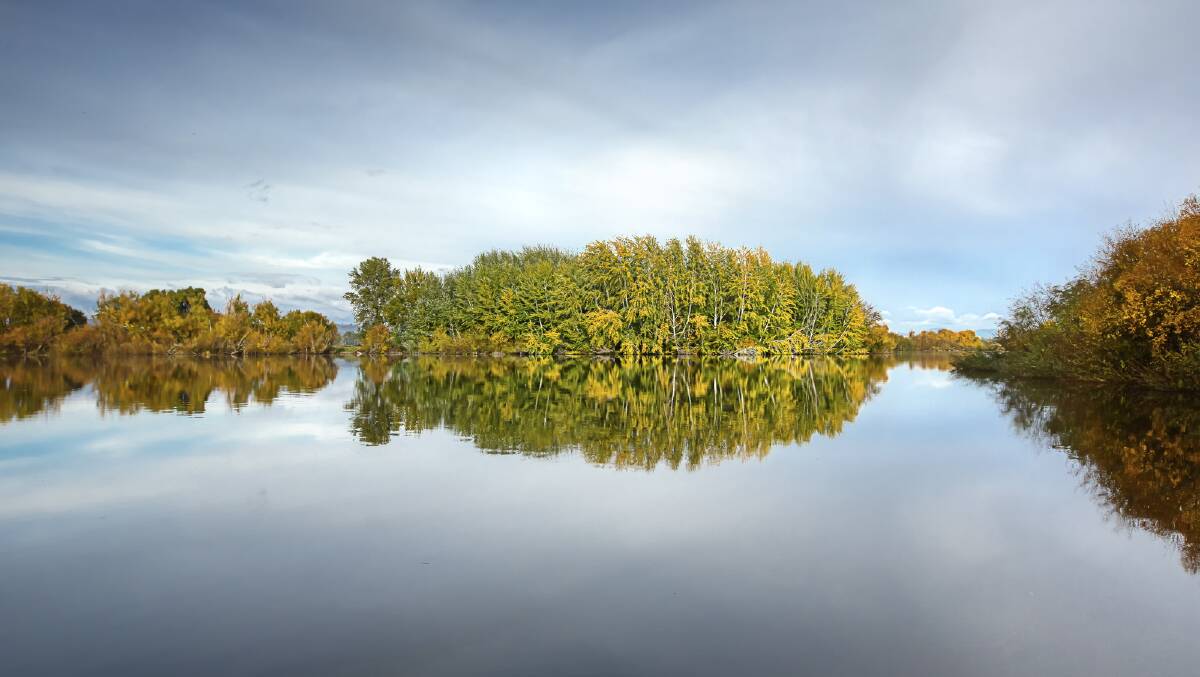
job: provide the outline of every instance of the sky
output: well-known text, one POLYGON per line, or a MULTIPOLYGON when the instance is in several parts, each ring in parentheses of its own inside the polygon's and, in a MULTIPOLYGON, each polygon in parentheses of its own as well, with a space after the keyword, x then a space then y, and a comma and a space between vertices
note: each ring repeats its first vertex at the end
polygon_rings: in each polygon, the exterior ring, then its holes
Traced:
POLYGON ((841 270, 896 331, 944 327, 989 331, 1022 289, 1072 276, 1117 226, 1153 222, 1200 188, 1200 53, 1194 48, 1200 3, 1188 1, 827 2, 194 2, 72 2, 0 0, 0 280, 50 291, 89 311, 99 290, 202 286, 216 305, 232 294, 317 310, 348 323, 347 271, 366 256, 384 256, 399 265, 451 270, 485 250, 547 243, 575 251, 591 240, 623 235, 696 236, 731 246, 764 246, 774 258, 841 270))

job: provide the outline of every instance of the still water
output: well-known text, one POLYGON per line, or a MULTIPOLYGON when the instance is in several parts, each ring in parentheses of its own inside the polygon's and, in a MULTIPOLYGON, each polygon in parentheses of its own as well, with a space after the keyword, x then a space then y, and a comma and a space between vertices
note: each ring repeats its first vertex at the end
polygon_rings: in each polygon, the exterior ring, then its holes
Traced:
POLYGON ((0 366, 0 668, 5 675, 1200 675, 1200 410, 1188 398, 962 380, 940 358, 902 361, 650 361, 458 360, 422 358, 389 363, 291 359, 214 362, 163 360, 18 362, 0 366))

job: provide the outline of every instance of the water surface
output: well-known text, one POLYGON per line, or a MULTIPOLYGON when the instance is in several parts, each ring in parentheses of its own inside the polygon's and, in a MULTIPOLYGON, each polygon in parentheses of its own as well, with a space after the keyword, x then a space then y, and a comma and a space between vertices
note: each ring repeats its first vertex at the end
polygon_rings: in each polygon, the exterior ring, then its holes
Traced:
POLYGON ((390 363, 318 359, 55 361, 9 363, 0 368, 0 636, 7 674, 696 675, 760 674, 1015 675, 1193 675, 1200 672, 1200 471, 1200 411, 1187 398, 956 379, 943 360, 632 361, 421 358, 390 363))

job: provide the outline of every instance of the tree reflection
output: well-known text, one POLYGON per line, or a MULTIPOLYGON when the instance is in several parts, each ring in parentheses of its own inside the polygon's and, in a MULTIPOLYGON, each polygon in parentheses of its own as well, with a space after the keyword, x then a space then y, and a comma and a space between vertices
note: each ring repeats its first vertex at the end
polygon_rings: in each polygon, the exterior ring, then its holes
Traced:
POLYGON ((185 358, 132 358, 98 361, 59 356, 40 360, 24 360, 0 364, 0 424, 46 412, 55 412, 68 394, 90 384, 94 392, 98 408, 105 413, 131 414, 144 411, 203 414, 214 392, 221 393, 228 408, 238 409, 252 402, 268 406, 283 393, 311 393, 331 383, 337 372, 336 364, 325 356, 202 360, 185 358))
POLYGON ((990 381, 1003 408, 1018 429, 1063 452, 1078 464, 1084 481, 1095 497, 1123 522, 1158 535, 1179 548, 1184 567, 1191 573, 1200 572, 1200 411, 1193 398, 1180 394, 1096 388, 1068 387, 1037 381, 990 381))
POLYGON ((386 444, 397 432, 417 433, 442 426, 470 439, 483 451, 544 456, 576 450, 592 463, 651 469, 661 463, 690 468, 726 458, 763 458, 775 443, 806 442, 815 434, 835 436, 886 378, 887 362, 872 360, 658 360, 457 359, 418 357, 390 364, 378 361, 363 361, 353 397, 347 404, 353 433, 365 444, 386 444))
POLYGON ((0 424, 35 416, 42 413, 57 413, 66 396, 84 386, 90 380, 86 364, 78 360, 60 359, 28 359, 0 362, 0 424))
POLYGON ((333 361, 323 356, 227 360, 186 360, 164 359, 122 360, 102 363, 94 378, 98 407, 104 412, 135 413, 144 409, 151 411, 173 411, 186 414, 202 414, 214 390, 221 393, 227 406, 232 409, 239 409, 250 403, 269 405, 283 393, 312 393, 329 384, 336 377, 337 368, 333 361))

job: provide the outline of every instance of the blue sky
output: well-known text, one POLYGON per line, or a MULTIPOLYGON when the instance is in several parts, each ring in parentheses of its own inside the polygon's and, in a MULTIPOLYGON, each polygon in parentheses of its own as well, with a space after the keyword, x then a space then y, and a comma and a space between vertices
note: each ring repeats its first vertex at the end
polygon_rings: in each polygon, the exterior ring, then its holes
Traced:
POLYGON ((348 269, 367 255, 384 255, 400 265, 457 267, 484 249, 550 243, 575 250, 590 240, 624 234, 696 235, 731 245, 764 246, 776 257, 842 270, 898 330, 941 326, 988 329, 1021 289, 1069 276, 1116 226, 1155 219, 1200 187, 1200 60, 1194 48, 1200 2, 1094 2, 736 3, 6 2, 0 14, 0 279, 54 291, 87 308, 99 289, 201 285, 219 301, 233 292, 350 317, 341 298, 348 269))

